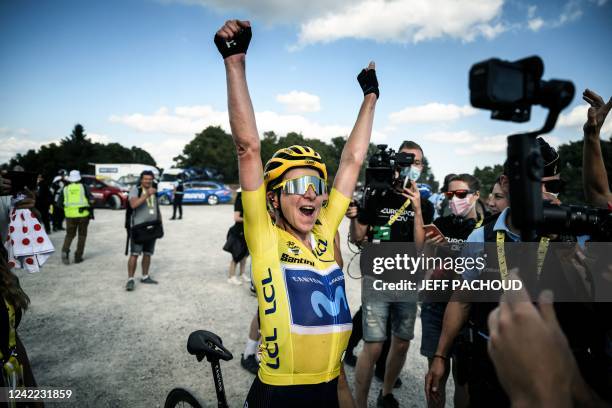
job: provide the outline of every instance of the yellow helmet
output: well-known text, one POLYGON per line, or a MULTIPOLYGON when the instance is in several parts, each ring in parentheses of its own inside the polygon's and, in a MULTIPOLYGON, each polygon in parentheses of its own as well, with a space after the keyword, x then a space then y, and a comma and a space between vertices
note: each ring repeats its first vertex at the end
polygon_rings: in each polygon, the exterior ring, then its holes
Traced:
POLYGON ((327 172, 325 164, 323 163, 320 155, 313 149, 307 146, 294 145, 287 148, 279 149, 266 164, 264 170, 264 184, 268 190, 271 182, 282 177, 284 173, 293 168, 301 167, 312 168, 318 171, 327 183, 327 172))

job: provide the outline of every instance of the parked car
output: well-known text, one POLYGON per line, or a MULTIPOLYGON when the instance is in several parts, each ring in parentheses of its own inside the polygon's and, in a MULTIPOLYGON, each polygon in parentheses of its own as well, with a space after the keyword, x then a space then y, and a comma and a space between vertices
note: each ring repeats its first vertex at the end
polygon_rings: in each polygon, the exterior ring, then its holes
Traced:
POLYGON ((82 183, 87 186, 95 201, 94 207, 101 208, 121 209, 126 207, 128 194, 129 193, 126 187, 110 179, 101 179, 91 175, 82 175, 82 183))
MULTIPOLYGON (((211 205, 215 205, 219 203, 227 203, 232 201, 232 192, 229 187, 221 183, 206 181, 189 181, 184 183, 184 190, 183 203, 205 203, 211 205)), ((172 190, 164 190, 162 191, 158 191, 158 196, 160 204, 165 205, 171 204, 173 200, 173 194, 172 190)))

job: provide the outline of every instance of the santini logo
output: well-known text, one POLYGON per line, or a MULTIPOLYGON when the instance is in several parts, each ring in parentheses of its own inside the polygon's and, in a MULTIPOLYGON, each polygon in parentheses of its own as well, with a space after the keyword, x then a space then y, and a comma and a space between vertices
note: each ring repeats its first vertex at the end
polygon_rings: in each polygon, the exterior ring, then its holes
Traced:
POLYGON ((342 305, 347 311, 349 310, 348 305, 343 288, 338 286, 335 292, 334 300, 332 301, 324 294, 319 291, 314 291, 311 296, 311 304, 315 313, 319 318, 323 318, 323 309, 330 315, 334 317, 338 316, 340 314, 342 305))
POLYGON ((305 259, 293 257, 285 253, 283 253, 280 258, 281 262, 291 263, 304 264, 311 265, 309 266, 314 266, 314 262, 305 259))

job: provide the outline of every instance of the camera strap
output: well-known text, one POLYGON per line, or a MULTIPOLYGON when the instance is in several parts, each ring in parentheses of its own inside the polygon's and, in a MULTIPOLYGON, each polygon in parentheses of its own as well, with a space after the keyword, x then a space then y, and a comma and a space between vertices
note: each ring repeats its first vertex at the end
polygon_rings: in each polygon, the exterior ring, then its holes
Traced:
MULTIPOLYGON (((506 233, 503 230, 497 230, 496 240, 497 252, 499 267, 502 280, 506 281, 509 275, 505 255, 505 250, 504 246, 506 233)), ((550 239, 546 237, 541 237, 539 242, 537 256, 537 278, 539 278, 541 274, 544 261, 546 254, 548 250, 549 244, 550 239)))
POLYGON ((387 223, 388 228, 389 227, 394 223, 397 221, 397 220, 406 209, 411 203, 411 200, 408 198, 400 208, 392 215, 387 223))

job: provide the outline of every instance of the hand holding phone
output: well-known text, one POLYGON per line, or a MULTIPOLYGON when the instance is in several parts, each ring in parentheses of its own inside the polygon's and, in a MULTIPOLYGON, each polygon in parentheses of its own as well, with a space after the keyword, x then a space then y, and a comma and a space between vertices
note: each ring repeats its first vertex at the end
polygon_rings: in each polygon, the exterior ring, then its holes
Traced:
POLYGON ((439 244, 446 241, 445 237, 435 224, 428 224, 423 227, 425 231, 426 241, 427 239, 428 243, 435 244, 439 244))

